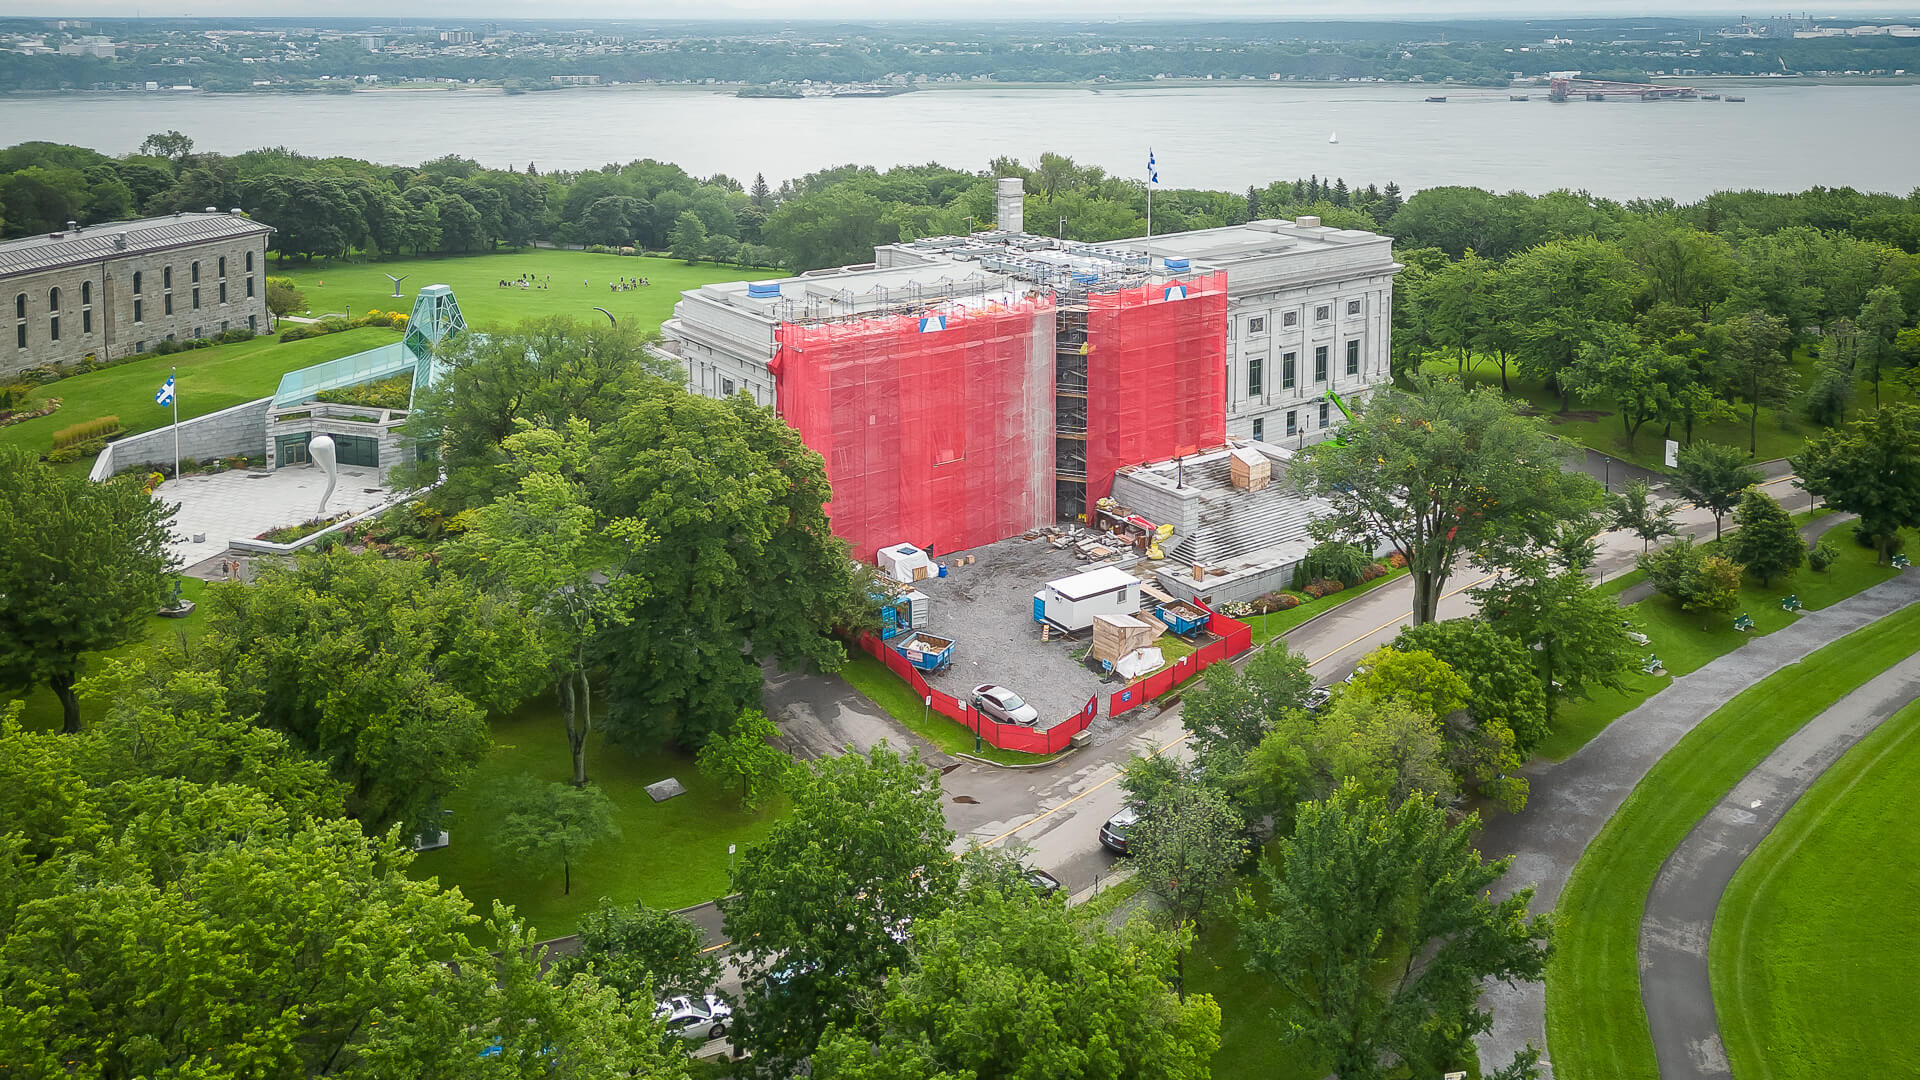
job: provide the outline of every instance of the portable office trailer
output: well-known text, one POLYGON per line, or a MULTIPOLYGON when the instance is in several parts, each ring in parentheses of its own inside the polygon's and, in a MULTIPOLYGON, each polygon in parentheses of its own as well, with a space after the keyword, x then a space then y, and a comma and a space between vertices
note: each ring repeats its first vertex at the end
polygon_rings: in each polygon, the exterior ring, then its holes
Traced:
POLYGON ((1036 622, 1044 622, 1067 631, 1078 631, 1090 628, 1096 615, 1133 615, 1140 607, 1140 581, 1131 574, 1116 567, 1104 567, 1048 583, 1034 597, 1033 616, 1036 622))

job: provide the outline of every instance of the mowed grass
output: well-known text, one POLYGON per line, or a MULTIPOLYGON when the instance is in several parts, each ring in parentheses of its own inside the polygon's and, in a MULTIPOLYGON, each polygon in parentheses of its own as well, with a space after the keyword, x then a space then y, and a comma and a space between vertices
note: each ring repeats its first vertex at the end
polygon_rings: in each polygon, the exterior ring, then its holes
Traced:
MULTIPOLYGON (((1560 414, 1561 398, 1539 382, 1510 375, 1508 395, 1525 401, 1547 421, 1552 434, 1657 471, 1665 471, 1663 425, 1653 420, 1642 425, 1629 449, 1622 424, 1611 399, 1572 399, 1570 413, 1560 414), (1588 413, 1606 414, 1589 418, 1588 413)), ((1808 437, 1825 430, 1804 417, 1797 400, 1783 409, 1760 408, 1756 432, 1756 460, 1772 460, 1798 453, 1808 437)), ((1693 438, 1743 448, 1749 447, 1748 408, 1737 404, 1738 418, 1694 426, 1693 438)), ((1795 349, 1794 362, 1802 391, 1812 384, 1821 361, 1802 347, 1795 349)), ((1500 386, 1498 369, 1489 361, 1480 363, 1462 377, 1470 384, 1500 386)), ((1850 419, 1873 411, 1873 389, 1869 382, 1859 379, 1850 419)), ((1880 390, 1882 404, 1913 400, 1913 393, 1890 379, 1883 379, 1880 390)), ((1455 359, 1429 359, 1421 369, 1434 374, 1459 375, 1455 359)))
POLYGON ((1735 874, 1716 914, 1709 952, 1713 994, 1722 1034, 1735 1075, 1747 1080, 1818 1080, 1840 1076, 1920 1076, 1920 1042, 1913 1037, 1914 1017, 1920 1014, 1920 905, 1920 833, 1913 828, 1913 793, 1920 788, 1920 706, 1917 702, 1896 713, 1835 764, 1801 797, 1735 874))
POLYGON ((1579 860, 1559 901, 1559 911, 1574 915, 1560 919, 1547 978, 1547 1027, 1550 1057, 1561 1080, 1656 1080, 1659 1074, 1641 996, 1638 959, 1639 927, 1647 896, 1661 866, 1693 826, 1783 740, 1856 687, 1920 648, 1920 607, 1909 607, 1851 634, 1753 685, 1702 721, 1645 775, 1579 860))
MULTIPOLYGON (((1273 980, 1250 972, 1240 945, 1238 919, 1224 915, 1208 921, 1197 936, 1184 968, 1187 992, 1210 994, 1221 1009, 1221 1043, 1212 1060, 1212 1075, 1221 1080, 1258 1077, 1264 1080, 1318 1080, 1328 1074, 1326 1057, 1311 1044, 1285 1042, 1283 1014, 1292 1004, 1291 996, 1273 980)), ((1242 880, 1245 887, 1263 903, 1269 891, 1265 879, 1256 873, 1242 880)))
MULTIPOLYGON (((1740 605, 1735 612, 1751 615, 1756 627, 1750 633, 1733 630, 1733 615, 1686 612, 1667 596, 1657 594, 1623 609, 1623 617, 1635 621, 1650 639, 1645 651, 1659 657, 1666 672, 1661 675, 1629 674, 1623 691, 1601 689, 1586 699, 1561 701, 1552 731, 1535 750, 1550 760, 1564 760, 1615 720, 1632 710, 1669 683, 1740 647, 1745 641, 1777 630, 1799 617, 1780 608, 1780 599, 1795 594, 1807 610, 1821 609, 1889 579, 1900 572, 1887 565, 1876 565, 1874 551, 1854 543, 1846 525, 1830 534, 1840 558, 1823 573, 1803 567, 1793 577, 1762 585, 1750 576, 1743 579, 1740 605)), ((1920 537, 1908 533, 1910 546, 1920 537)))
POLYGON ((1405 576, 1408 571, 1404 568, 1390 570, 1386 575, 1316 600, 1300 595, 1304 601, 1299 606, 1283 611, 1245 617, 1240 620, 1251 627, 1253 644, 1258 647, 1312 619, 1358 597, 1405 576))
MULTIPOLYGON (((206 630, 205 607, 198 608, 182 618, 168 618, 155 615, 147 619, 145 636, 114 650, 83 655, 83 674, 98 673, 107 659, 128 659, 148 653, 158 646, 182 640, 189 644, 197 642, 206 630)), ((63 726, 64 716, 59 702, 45 683, 0 695, 0 709, 12 701, 24 701, 23 726, 29 730, 54 731, 63 726)), ((80 687, 82 723, 99 716, 109 703, 87 693, 84 681, 80 687)), ((181 577, 183 599, 198 602, 207 583, 197 578, 181 577)))
POLYGON ((733 791, 720 789, 696 769, 692 757, 664 750, 631 751, 594 734, 587 755, 587 776, 613 800, 622 836, 597 844, 572 864, 572 893, 564 895, 561 867, 528 872, 497 854, 492 841, 501 810, 496 800, 506 781, 521 773, 547 781, 571 780, 571 761, 563 722, 550 695, 540 695, 492 724, 495 748, 448 803, 451 845, 421 854, 410 869, 415 878, 438 878, 443 886, 456 886, 484 913, 495 898, 512 906, 545 937, 571 934, 580 916, 594 909, 603 895, 622 903, 643 902, 653 907, 678 908, 719 898, 729 891, 729 843, 744 847, 763 840, 788 803, 783 795, 770 800, 756 812, 741 810, 733 791), (679 778, 687 793, 655 804, 644 786, 671 777, 679 778))
POLYGON ((179 417, 183 421, 271 395, 286 372, 395 342, 399 335, 390 328, 368 327, 285 344, 273 336, 262 336, 246 342, 185 351, 73 376, 36 387, 27 400, 30 408, 53 396, 62 399, 62 407, 53 414, 0 428, 0 443, 43 454, 50 450, 53 432, 70 425, 106 415, 118 416, 125 434, 135 434, 172 424, 174 410, 157 405, 153 398, 175 367, 179 417))
POLYGON ((633 257, 547 249, 469 256, 397 259, 363 263, 281 261, 269 264, 268 274, 292 278, 307 300, 309 315, 340 313, 357 316, 372 310, 409 312, 421 287, 437 284, 450 285, 468 323, 477 327, 509 327, 527 319, 561 316, 582 320, 604 320, 595 307, 604 308, 623 324, 651 332, 669 317, 681 292, 704 284, 781 276, 778 272, 651 257, 633 257), (501 288, 500 280, 517 281, 522 274, 532 274, 550 288, 501 288), (648 279, 652 284, 620 293, 609 289, 609 283, 623 279, 648 279), (397 299, 388 274, 405 277, 397 299))
POLYGON ((849 659, 838 674, 848 684, 908 730, 924 738, 947 754, 966 754, 1004 765, 1026 765, 1050 761, 1053 757, 1000 749, 981 741, 977 752, 975 734, 962 724, 929 709, 911 687, 880 662, 860 649, 849 649, 849 659))

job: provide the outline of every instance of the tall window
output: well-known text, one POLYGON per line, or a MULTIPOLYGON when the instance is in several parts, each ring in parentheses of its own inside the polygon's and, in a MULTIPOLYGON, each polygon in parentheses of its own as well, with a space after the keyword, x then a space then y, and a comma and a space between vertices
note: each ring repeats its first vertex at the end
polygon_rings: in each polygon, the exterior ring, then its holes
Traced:
POLYGON ((227 273, 227 258, 223 256, 218 259, 217 269, 219 277, 224 278, 227 273))
POLYGON ((253 298, 255 294, 254 276, 248 275, 245 280, 246 284, 246 297, 253 298))
POLYGON ((82 290, 82 296, 81 301, 83 306, 92 304, 92 294, 91 281, 83 281, 82 290))
POLYGON ((223 280, 218 283, 218 290, 219 302, 224 305, 228 302, 226 282, 223 280))
POLYGON ((138 271, 133 273, 132 282, 132 294, 139 295, 142 291, 142 273, 138 271))
POLYGON ((17 349, 27 349, 27 328, 25 322, 17 323, 16 332, 17 349))
POLYGON ((1357 376, 1360 371, 1360 341, 1356 339, 1347 341, 1346 348, 1345 373, 1350 376, 1357 376))
POLYGON ((1324 428, 1329 427, 1329 406, 1327 402, 1323 401, 1318 405, 1319 421, 1319 427, 1324 428))
POLYGON ((190 276, 192 284, 200 282, 200 264, 197 260, 190 264, 190 276))
POLYGON ((91 334, 93 330, 92 323, 92 312, 90 307, 83 307, 82 312, 83 334, 91 334))
POLYGON ((137 297, 133 301, 133 321, 137 324, 143 322, 143 301, 137 297))
POLYGON ((170 289, 172 286, 172 267, 168 266, 163 269, 163 288, 170 289))
POLYGON ((1315 348, 1314 372, 1315 371, 1315 382, 1325 382, 1328 378, 1328 369, 1329 347, 1322 345, 1315 348))
POLYGON ((1283 353, 1282 364, 1282 390, 1294 389, 1296 382, 1296 353, 1290 351, 1283 353))
POLYGON ((248 251, 245 257, 245 269, 248 273, 252 273, 254 269, 254 252, 248 251))
POLYGON ((52 315, 49 322, 50 340, 56 342, 60 341, 60 319, 58 315, 52 315))
POLYGON ((163 313, 169 317, 173 314, 173 295, 169 292, 163 295, 163 313))
POLYGON ((1263 360, 1259 358, 1254 358, 1249 360, 1248 368, 1247 391, 1250 397, 1260 397, 1263 390, 1263 360))
POLYGON ((27 317, 27 293, 19 293, 16 298, 16 319, 24 319, 27 317))
POLYGON ((1297 415, 1297 411, 1289 410, 1286 415, 1285 431, 1287 435, 1291 436, 1296 434, 1298 430, 1297 415))
POLYGON ((49 312, 56 312, 60 310, 61 290, 56 287, 49 290, 48 306, 49 312))
POLYGON ((1252 428, 1252 436, 1255 441, 1263 441, 1264 437, 1264 424, 1262 418, 1257 418, 1253 421, 1252 428))
POLYGON ((193 310, 198 310, 201 305, 201 290, 196 286, 191 289, 191 301, 193 310))

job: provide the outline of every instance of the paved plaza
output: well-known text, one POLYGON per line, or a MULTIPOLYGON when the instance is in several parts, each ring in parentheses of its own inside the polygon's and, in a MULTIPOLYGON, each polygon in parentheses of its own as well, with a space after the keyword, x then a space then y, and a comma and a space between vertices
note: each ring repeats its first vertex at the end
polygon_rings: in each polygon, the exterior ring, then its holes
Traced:
MULTIPOLYGON (((170 551, 188 568, 226 551, 230 540, 252 538, 267 530, 300 523, 315 518, 327 479, 318 467, 305 463, 274 470, 230 470, 209 476, 193 476, 165 482, 156 491, 156 498, 181 506, 173 522, 170 551)), ((327 505, 329 514, 370 510, 391 497, 375 468, 340 467, 337 485, 327 505)))

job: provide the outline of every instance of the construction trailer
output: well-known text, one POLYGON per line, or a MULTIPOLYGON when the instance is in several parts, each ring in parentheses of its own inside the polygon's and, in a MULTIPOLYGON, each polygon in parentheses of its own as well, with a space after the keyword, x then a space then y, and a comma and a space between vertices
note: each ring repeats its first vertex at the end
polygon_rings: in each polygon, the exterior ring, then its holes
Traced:
POLYGON ((1108 566, 1049 582, 1034 595, 1033 620, 1070 632, 1085 630, 1093 626, 1095 618, 1101 616, 1131 616, 1140 610, 1140 581, 1132 574, 1117 567, 1108 566))

